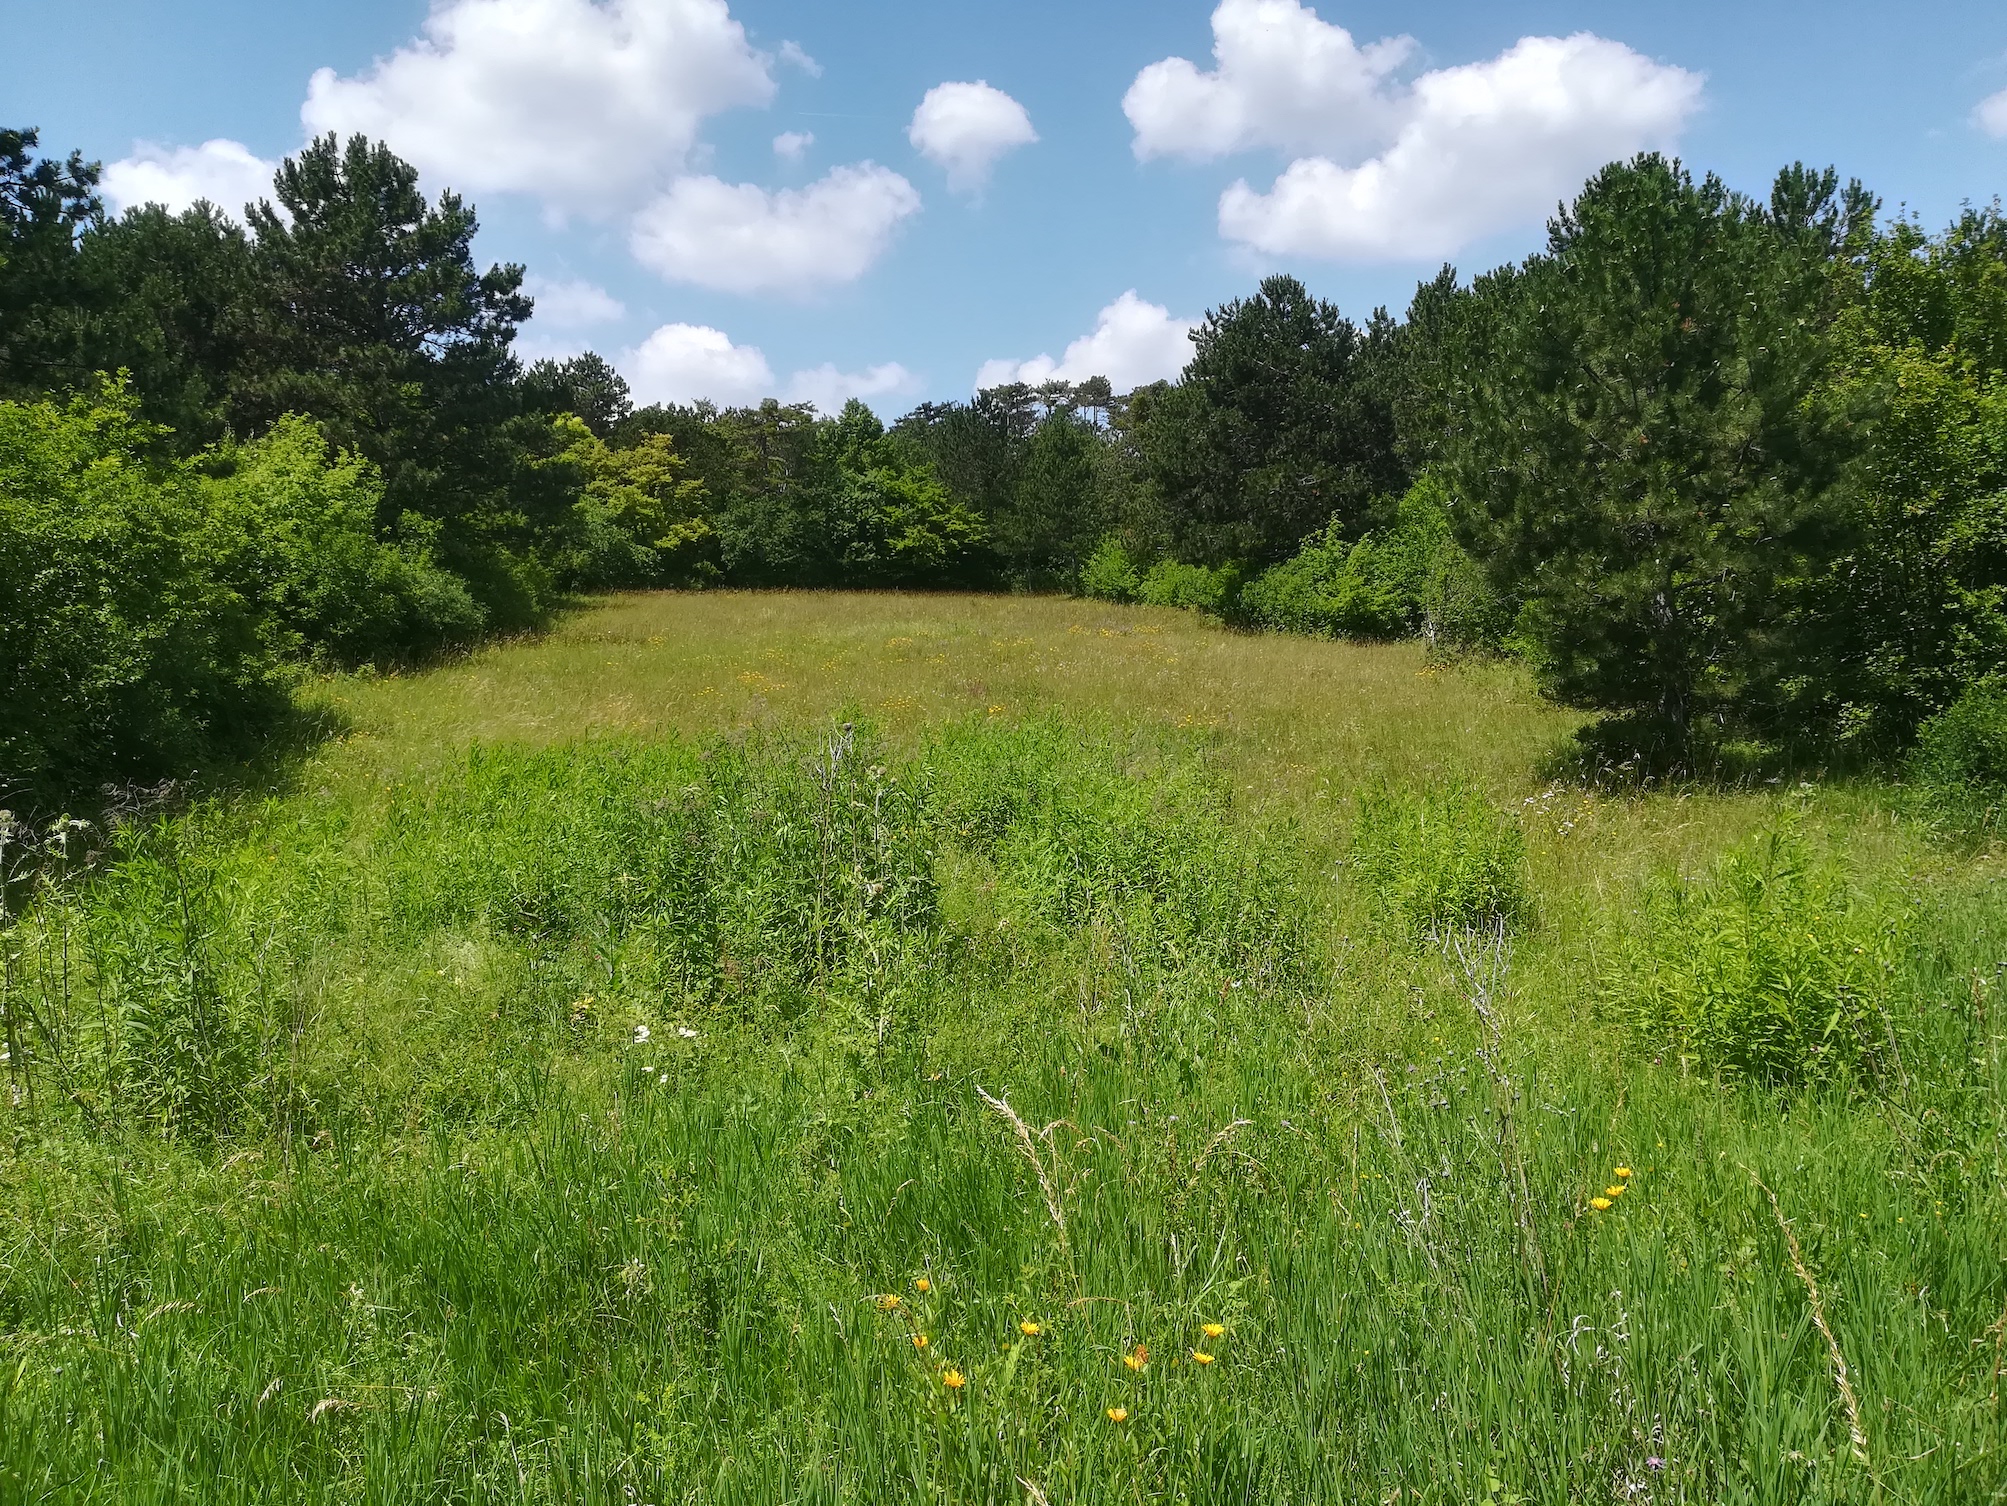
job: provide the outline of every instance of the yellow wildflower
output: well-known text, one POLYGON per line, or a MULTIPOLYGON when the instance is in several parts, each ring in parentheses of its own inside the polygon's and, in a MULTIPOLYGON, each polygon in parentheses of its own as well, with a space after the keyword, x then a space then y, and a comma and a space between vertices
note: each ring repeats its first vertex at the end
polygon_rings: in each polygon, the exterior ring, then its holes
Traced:
POLYGON ((1589 1207, 1593 1210, 1599 1212, 1609 1210, 1613 1205, 1610 1199, 1601 1196, 1589 1199, 1589 1207))
POLYGON ((951 1391, 960 1391, 966 1384, 965 1378, 958 1370, 951 1368, 942 1373, 942 1384, 951 1391))
POLYGON ((1216 1323, 1208 1323, 1202 1326, 1202 1331, 1208 1339, 1218 1339, 1224 1335, 1225 1329, 1223 1325, 1216 1323))
POLYGON ((1133 1371, 1141 1371, 1147 1366, 1148 1352, 1146 1346, 1139 1343, 1132 1352, 1123 1356, 1123 1362, 1125 1366, 1133 1371))
POLYGON ((1624 1193, 1626 1189, 1624 1185, 1619 1184, 1605 1188, 1604 1195, 1613 1200, 1620 1198, 1624 1193))
POLYGON ((1631 1167, 1621 1165, 1614 1168, 1614 1173, 1618 1178, 1628 1180, 1634 1175, 1631 1167))
POLYGON ((913 1346, 918 1350, 923 1350, 927 1348, 930 1342, 928 1336, 916 1333, 912 1337, 913 1346))
POLYGON ((1202 1366, 1211 1365, 1214 1361, 1215 1356, 1196 1349, 1192 1351, 1191 1357, 1194 1362, 1202 1366))
POLYGON ((1111 1422, 1121 1424, 1127 1421, 1129 1414, 1125 1408, 1118 1406, 1108 1408, 1106 1415, 1111 1422))
POLYGON ((928 1278, 922 1276, 915 1279, 913 1284, 917 1291, 924 1294, 931 1290, 931 1284, 928 1278))
POLYGON ((895 1294, 886 1294, 876 1298, 876 1305, 881 1312, 891 1312, 897 1310, 901 1305, 901 1298, 895 1294))
POLYGON ((1021 1333, 1028 1337, 1040 1335, 1041 1325, 1031 1320, 1024 1320, 1018 1325, 1021 1333))

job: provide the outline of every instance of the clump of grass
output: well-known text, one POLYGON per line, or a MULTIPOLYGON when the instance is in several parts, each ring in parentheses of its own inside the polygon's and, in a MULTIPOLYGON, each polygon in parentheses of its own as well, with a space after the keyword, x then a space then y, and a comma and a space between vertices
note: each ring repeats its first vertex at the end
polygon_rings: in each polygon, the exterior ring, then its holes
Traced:
POLYGON ((1901 1055, 1895 1032, 1893 988, 1904 943, 1901 920, 1863 895, 1834 864, 1817 859, 1800 832, 1787 822, 1731 851, 1704 880, 1662 877, 1650 892, 1631 950, 1605 987, 1608 1006, 1650 1046, 1700 1071, 1777 1087, 1840 1080, 1877 1082, 1897 1070, 1901 1055))
POLYGON ((1525 864, 1525 839, 1517 822, 1491 805, 1478 791, 1461 782, 1441 783, 1418 790, 1381 782, 1358 796, 1349 868, 1384 913, 1417 936, 1438 937, 1461 931, 1512 929, 1523 925, 1533 913, 1525 864))

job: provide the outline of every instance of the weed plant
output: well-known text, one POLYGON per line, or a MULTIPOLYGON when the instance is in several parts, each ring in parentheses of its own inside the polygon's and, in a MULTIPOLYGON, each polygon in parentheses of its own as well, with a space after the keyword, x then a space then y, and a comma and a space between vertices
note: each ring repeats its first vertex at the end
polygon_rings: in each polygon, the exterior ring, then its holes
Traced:
MULTIPOLYGON (((1843 885, 1811 832, 1709 851, 1679 893, 1581 872, 1614 831, 1664 832, 1660 866, 1724 816, 1670 794, 1629 808, 1551 790, 1505 817, 1505 791, 1401 766, 1336 806, 1249 780, 1244 745, 1218 729, 1059 705, 881 731, 855 712, 710 733, 432 740, 355 740, 292 795, 203 805, 121 831, 117 862, 50 881, 6 923, 7 1103, 0 1157, 0 1499, 63 1502, 1468 1501, 2002 1501, 2002 1311, 2007 1299, 2007 1037, 1998 1021, 2007 909, 1985 862, 1904 856, 1843 885), (1660 1055, 1668 1020, 1711 1042, 1777 979, 1802 977, 1805 1022, 1840 988, 1894 1034, 1841 1070, 1775 1075, 1660 1055)), ((451 717, 457 675, 536 677, 544 645, 375 693, 403 705, 432 683, 451 717)), ((1387 649, 1416 706, 1444 692, 1387 649)), ((1114 636, 1066 648, 1082 660, 1132 651, 1114 636)))

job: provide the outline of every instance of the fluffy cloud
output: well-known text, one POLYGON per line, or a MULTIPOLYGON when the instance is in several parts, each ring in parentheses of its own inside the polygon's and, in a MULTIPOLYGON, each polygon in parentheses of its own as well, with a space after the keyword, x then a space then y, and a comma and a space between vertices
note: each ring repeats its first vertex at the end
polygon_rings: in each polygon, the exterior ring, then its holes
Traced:
POLYGON ((301 117, 312 132, 362 133, 381 138, 427 173, 461 190, 527 191, 560 208, 587 208, 646 192, 664 173, 682 167, 703 118, 735 106, 766 104, 775 92, 768 59, 751 47, 724 0, 438 0, 418 39, 356 78, 339 78, 330 68, 314 73, 301 117))
POLYGON ((958 190, 973 190, 985 183, 996 162, 1009 151, 1039 140, 1026 110, 1016 99, 982 81, 944 83, 929 91, 916 111, 909 130, 909 140, 925 157, 948 170, 950 186, 958 190))
POLYGON ((582 353, 591 343, 586 332, 621 319, 627 313, 624 305, 601 287, 585 281, 554 280, 531 274, 525 278, 524 291, 534 300, 534 316, 518 336, 513 348, 525 364, 545 359, 563 360, 582 353))
POLYGON ((1028 361, 994 360, 984 364, 977 378, 978 389, 1018 382, 1035 385, 1054 378, 1075 382, 1097 375, 1105 376, 1118 393, 1179 375, 1191 357, 1190 334, 1198 321, 1173 318, 1166 307, 1147 303, 1132 289, 1101 311, 1094 332, 1071 343, 1059 361, 1045 354, 1028 361))
POLYGON ((619 363, 639 403, 691 403, 705 398, 724 406, 757 402, 775 391, 774 375, 763 353, 756 347, 735 345, 722 331, 709 327, 678 323, 660 327, 637 348, 624 354, 619 363))
POLYGON ((732 185, 710 176, 682 178, 636 218, 630 243, 635 258, 665 277, 725 292, 805 295, 821 287, 857 280, 888 247, 900 223, 921 208, 918 192, 901 175, 869 162, 836 169, 807 188, 770 192, 750 184, 732 185))
POLYGON ((801 160, 815 141, 814 133, 788 132, 776 137, 773 142, 774 153, 781 159, 792 162, 801 160))
POLYGON ((1699 101, 1699 76, 1654 63, 1620 44, 1582 33, 1569 38, 1526 38, 1493 61, 1431 72, 1416 80, 1407 121, 1389 149, 1354 168, 1315 156, 1293 162, 1267 194, 1237 182, 1221 197, 1221 233, 1270 254, 1399 259, 1444 257, 1481 235, 1540 216, 1604 163, 1645 149, 1669 146, 1699 101))
POLYGON ((1393 126, 1398 106, 1386 91, 1387 80, 1416 50, 1412 38, 1398 37, 1359 47, 1347 30, 1324 22, 1296 0, 1223 0, 1212 17, 1216 71, 1203 73, 1187 59, 1171 58, 1144 68, 1124 99, 1124 109, 1135 131, 1134 147, 1139 158, 1174 155, 1203 160, 1262 145, 1293 151, 1342 152, 1380 140, 1393 126))
POLYGON ((585 328, 618 320, 626 314, 625 306, 605 290, 590 282, 554 280, 532 274, 525 278, 525 291, 535 302, 535 322, 567 329, 585 328))
POLYGON ((831 364, 795 373, 789 382, 788 395, 790 402, 811 402, 819 411, 833 416, 841 411, 847 401, 854 398, 869 402, 873 398, 908 395, 917 389, 918 383, 915 375, 898 363, 885 363, 857 373, 843 372, 831 364))
POLYGON ((132 156, 105 166, 101 187, 112 207, 119 212, 145 203, 157 203, 177 213, 205 199, 236 218, 241 216, 246 205, 270 196, 277 164, 261 159, 239 142, 217 138, 196 147, 164 148, 142 142, 132 156))
MULTIPOLYGON (((721 406, 748 405, 784 392, 763 352, 757 347, 734 344, 724 332, 705 326, 670 324, 657 329, 641 346, 623 354, 619 363, 639 403, 691 403, 707 399, 721 406)), ((918 386, 913 374, 895 362, 857 373, 843 372, 832 364, 794 373, 783 389, 788 402, 808 402, 829 415, 840 411, 846 401, 909 393, 918 386)))
POLYGON ((1980 129, 1998 139, 2007 139, 2007 90, 2003 90, 1981 102, 1975 109, 1973 119, 1980 129))
POLYGON ((1670 147, 1700 101, 1703 79, 1593 34, 1526 38, 1491 60, 1427 72, 1404 86, 1394 76, 1414 45, 1401 37, 1364 47, 1295 0, 1223 0, 1213 16, 1217 69, 1207 74, 1180 58, 1145 68, 1125 100, 1139 157, 1173 154, 1202 159, 1260 146, 1302 153, 1266 193, 1237 182, 1221 197, 1221 234, 1267 254, 1363 259, 1421 259, 1450 255, 1474 238, 1542 216, 1603 163, 1647 149, 1670 147))

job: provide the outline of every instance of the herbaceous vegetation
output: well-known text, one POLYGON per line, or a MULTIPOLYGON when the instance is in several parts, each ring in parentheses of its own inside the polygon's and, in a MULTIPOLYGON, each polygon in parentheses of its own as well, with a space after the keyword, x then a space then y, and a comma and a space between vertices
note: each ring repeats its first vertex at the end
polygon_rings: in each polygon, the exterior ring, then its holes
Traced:
POLYGON ((637 597, 427 675, 327 681, 315 694, 350 727, 277 792, 128 810, 118 825, 7 830, 0 1478, 22 1500, 965 1500, 1586 1500, 1999 1500, 2001 1312, 2007 1304, 2007 1062, 1997 1006, 2007 939, 1996 865, 1859 788, 1597 788, 1537 776, 1574 725, 1495 665, 1433 666, 1420 649, 1230 635, 1173 612, 1032 600, 714 593, 637 597))
POLYGON ((1209 313, 1179 379, 1119 393, 1104 379, 1000 387, 884 421, 865 406, 641 406, 601 357, 523 364, 524 269, 477 263, 475 209, 368 139, 314 141, 245 213, 103 210, 93 163, 0 131, 0 1497, 36 1501, 2002 1501, 2007 1471, 2007 1127, 2000 847, 2007 790, 2007 224, 1988 206, 1933 234, 1832 173, 1790 167, 1762 199, 1653 155, 1598 172, 1522 263, 1423 283, 1405 314, 1353 318, 1285 275, 1209 313))

